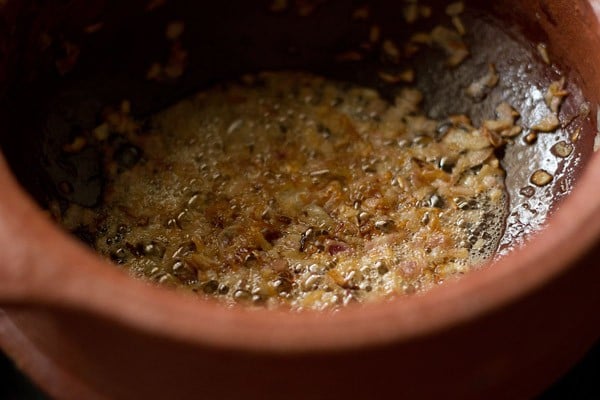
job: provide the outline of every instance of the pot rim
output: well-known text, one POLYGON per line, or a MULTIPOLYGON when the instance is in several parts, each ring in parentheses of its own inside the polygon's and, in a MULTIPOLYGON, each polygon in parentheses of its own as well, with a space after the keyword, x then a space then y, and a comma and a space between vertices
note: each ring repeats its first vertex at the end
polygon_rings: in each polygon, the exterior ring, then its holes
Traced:
MULTIPOLYGON (((600 236, 600 201, 595 200, 600 194, 600 154, 593 154, 586 164, 571 194, 564 199, 541 231, 532 235, 527 243, 492 263, 422 294, 360 305, 352 305, 335 312, 272 310, 225 306, 214 301, 205 301, 130 278, 56 225, 17 182, 0 149, 0 187, 4 188, 0 202, 0 243, 4 244, 0 256, 0 306, 20 305, 44 312, 49 309, 64 312, 81 312, 151 334, 194 345, 253 352, 296 353, 335 351, 409 341, 466 323, 515 302, 540 288, 577 265, 576 261, 592 248, 600 236)), ((591 6, 594 20, 600 15, 600 0, 587 0, 583 2, 591 6)))
POLYGON ((119 271, 53 223, 17 183, 0 152, 0 184, 5 190, 0 205, 0 242, 14 241, 0 257, 0 304, 20 304, 35 307, 56 307, 63 310, 84 312, 150 333, 193 344, 249 351, 266 351, 278 353, 332 351, 406 341, 466 322, 517 300, 573 267, 575 261, 591 247, 600 233, 600 202, 589 201, 598 196, 597 184, 600 180, 600 155, 593 155, 571 195, 567 197, 542 231, 534 235, 528 243, 493 263, 493 268, 485 267, 419 295, 404 297, 363 305, 353 305, 335 312, 269 310, 226 306, 216 302, 199 300, 196 296, 187 296, 133 279, 119 271))

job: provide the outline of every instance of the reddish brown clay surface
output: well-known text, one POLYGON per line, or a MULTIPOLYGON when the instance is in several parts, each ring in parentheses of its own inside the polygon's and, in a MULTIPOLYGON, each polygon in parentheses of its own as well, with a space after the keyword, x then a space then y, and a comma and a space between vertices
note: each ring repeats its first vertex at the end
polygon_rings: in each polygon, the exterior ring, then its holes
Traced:
MULTIPOLYGON (((0 187, 4 188, 0 202, 0 304, 0 344, 25 372, 53 396, 67 399, 194 398, 373 398, 384 395, 413 398, 507 398, 530 397, 566 370, 600 334, 600 269, 597 265, 600 228, 600 157, 592 158, 572 195, 564 201, 545 230, 525 246, 500 260, 496 265, 439 287, 425 295, 365 306, 350 307, 332 315, 307 312, 294 314, 278 311, 229 309, 152 287, 125 277, 53 225, 15 181, 2 157, 0 160, 0 187)), ((569 65, 576 65, 586 84, 588 99, 597 105, 600 85, 600 50, 598 31, 597 17, 586 1, 511 2, 516 10, 532 17, 546 32, 556 54, 569 65)))

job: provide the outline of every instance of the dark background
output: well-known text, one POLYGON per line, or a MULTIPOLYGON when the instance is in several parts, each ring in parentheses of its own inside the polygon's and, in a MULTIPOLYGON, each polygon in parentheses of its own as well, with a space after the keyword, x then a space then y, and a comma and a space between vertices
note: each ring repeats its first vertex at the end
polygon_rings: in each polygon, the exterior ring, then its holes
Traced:
MULTIPOLYGON (((564 399, 575 400, 600 399, 600 342, 599 340, 583 359, 562 378, 541 395, 537 400, 547 400, 564 399)), ((19 400, 23 399, 42 400, 47 400, 48 398, 38 390, 29 381, 26 377, 16 370, 12 362, 4 355, 0 352, 0 400, 19 400)))

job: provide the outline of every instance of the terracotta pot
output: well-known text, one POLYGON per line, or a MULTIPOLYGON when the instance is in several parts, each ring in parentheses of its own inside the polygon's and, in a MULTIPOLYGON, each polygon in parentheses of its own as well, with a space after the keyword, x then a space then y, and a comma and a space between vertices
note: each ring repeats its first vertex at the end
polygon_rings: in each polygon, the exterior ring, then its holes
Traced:
MULTIPOLYGON (((334 314, 229 308, 176 294, 128 278, 55 226, 14 177, 4 158, 0 156, 0 304, 0 345, 32 379, 53 397, 69 399, 194 398, 300 398, 374 398, 385 395, 401 398, 517 398, 535 395, 576 361, 600 335, 600 272, 597 262, 600 227, 600 156, 594 155, 587 160, 573 193, 562 202, 547 226, 528 243, 487 268, 472 273, 462 279, 437 287, 427 294, 345 309, 334 314)), ((554 54, 581 76, 586 97, 593 104, 600 102, 600 33, 598 22, 600 3, 568 0, 546 1, 533 2, 505 1, 503 10, 543 32, 554 54)), ((16 72, 7 66, 1 73, 8 80, 16 72)), ((16 6, 4 12, 19 14, 16 6)))

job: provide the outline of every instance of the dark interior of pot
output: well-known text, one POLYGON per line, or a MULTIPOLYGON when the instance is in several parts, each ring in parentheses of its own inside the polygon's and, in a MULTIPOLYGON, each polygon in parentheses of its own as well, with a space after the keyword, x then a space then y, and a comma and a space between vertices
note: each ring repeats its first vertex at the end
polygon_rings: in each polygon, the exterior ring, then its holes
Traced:
MULTIPOLYGON (((388 38, 401 42, 417 30, 430 31, 439 19, 437 13, 448 2, 431 2, 435 15, 408 25, 404 15, 405 2, 377 1, 370 3, 368 18, 359 13, 366 8, 364 1, 291 1, 283 11, 276 10, 277 2, 193 2, 172 0, 167 2, 151 1, 110 2, 98 1, 9 2, 3 11, 1 39, 4 69, 2 149, 20 182, 45 208, 51 199, 92 207, 102 201, 104 178, 100 150, 90 144, 76 153, 63 151, 65 145, 84 132, 91 132, 101 123, 104 107, 129 99, 134 116, 144 119, 181 99, 218 82, 237 79, 244 74, 266 70, 301 70, 377 89, 383 97, 391 97, 397 86, 381 80, 377 73, 383 63, 380 51, 362 51, 360 58, 352 55, 376 23, 388 38), (165 26, 174 19, 186 22, 180 45, 189 52, 184 72, 179 78, 159 82, 147 79, 149 66, 170 56, 171 44, 165 37, 165 26)), ((541 226, 573 188, 583 167, 592 154, 596 125, 593 104, 596 80, 583 78, 593 72, 592 66, 575 63, 583 48, 597 44, 595 38, 583 37, 571 48, 555 42, 542 26, 558 30, 574 17, 560 14, 566 6, 587 19, 593 14, 587 2, 524 5, 509 1, 493 3, 471 1, 461 18, 467 28, 466 39, 470 46, 470 56, 456 68, 443 67, 444 51, 432 51, 415 57, 416 85, 425 95, 424 111, 433 119, 454 114, 468 114, 476 124, 494 114, 495 107, 504 100, 519 112, 523 127, 532 126, 544 106, 544 92, 551 83, 565 77, 568 94, 559 112, 560 127, 550 133, 539 133, 527 128, 500 151, 510 205, 498 254, 505 253, 541 226), (489 64, 493 62, 501 81, 482 98, 459 96, 476 78, 485 74, 489 64), (553 179, 538 186, 531 181, 534 171, 547 170, 553 179), (571 149, 567 154, 555 154, 558 143, 571 149)))

